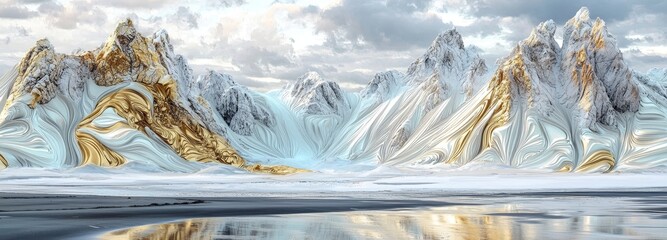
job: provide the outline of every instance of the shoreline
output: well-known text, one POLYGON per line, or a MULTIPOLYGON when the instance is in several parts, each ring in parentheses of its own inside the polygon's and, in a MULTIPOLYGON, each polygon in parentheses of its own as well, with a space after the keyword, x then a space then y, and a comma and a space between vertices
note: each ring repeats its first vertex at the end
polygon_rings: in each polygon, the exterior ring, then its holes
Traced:
POLYGON ((460 205, 465 203, 451 203, 439 201, 405 200, 343 199, 298 199, 276 198, 245 198, 241 197, 217 198, 179 198, 157 197, 118 197, 112 196, 28 194, 6 193, 0 192, 0 236, 9 239, 80 239, 98 235, 105 232, 140 225, 173 221, 190 218, 196 218, 306 213, 334 212, 364 210, 385 210, 403 208, 460 205))
MULTIPOLYGON (((0 237, 10 239, 87 239, 98 237, 107 232, 143 225, 170 222, 193 218, 208 218, 317 213, 386 210, 439 207, 487 205, 502 202, 511 202, 515 199, 543 199, 566 198, 575 200, 604 199, 640 199, 653 201, 654 207, 665 207, 667 203, 667 189, 655 189, 651 191, 601 191, 587 192, 583 191, 479 194, 467 193, 448 193, 392 196, 399 199, 390 199, 368 198, 361 194, 324 198, 244 197, 133 197, 57 194, 29 194, 0 192, 0 237)), ((665 214, 657 210, 655 214, 665 214)))

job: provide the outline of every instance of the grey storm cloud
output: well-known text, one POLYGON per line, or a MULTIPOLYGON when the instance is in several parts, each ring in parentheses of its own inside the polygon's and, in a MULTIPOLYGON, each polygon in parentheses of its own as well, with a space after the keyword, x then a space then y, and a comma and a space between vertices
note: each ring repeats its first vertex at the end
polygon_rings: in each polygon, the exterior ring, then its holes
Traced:
POLYGON ((332 47, 340 47, 347 43, 355 48, 365 48, 367 44, 376 49, 383 50, 387 49, 398 50, 427 46, 437 34, 451 28, 451 24, 445 23, 439 18, 435 16, 417 16, 413 13, 424 9, 428 2, 412 1, 365 1, 343 0, 339 6, 324 10, 319 13, 319 19, 316 24, 316 31, 326 33, 328 37, 328 45, 332 47))
POLYGON ((9 5, 11 6, 4 6, 0 7, 0 18, 17 19, 25 19, 35 17, 39 15, 38 11, 34 11, 30 10, 24 6, 13 6, 9 5))

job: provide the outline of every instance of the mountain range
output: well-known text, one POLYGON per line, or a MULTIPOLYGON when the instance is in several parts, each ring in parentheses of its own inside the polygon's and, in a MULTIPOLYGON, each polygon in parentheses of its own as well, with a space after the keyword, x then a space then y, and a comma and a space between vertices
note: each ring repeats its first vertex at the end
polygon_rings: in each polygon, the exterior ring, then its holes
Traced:
POLYGON ((106 167, 133 165, 157 171, 191 172, 217 162, 256 172, 283 174, 312 171, 371 169, 383 165, 402 167, 460 166, 501 167, 569 172, 604 172, 646 169, 667 164, 667 74, 667 70, 655 69, 643 74, 630 69, 603 19, 590 19, 587 8, 582 8, 563 27, 562 43, 556 41, 556 24, 551 20, 541 23, 491 70, 475 46, 467 46, 455 29, 439 34, 425 52, 404 71, 378 72, 361 92, 349 92, 315 72, 308 72, 281 89, 260 93, 235 82, 230 75, 212 70, 196 77, 184 57, 175 53, 167 32, 162 29, 150 36, 141 36, 130 20, 120 22, 104 44, 97 49, 70 55, 57 53, 47 39, 40 40, 15 67, 0 77, 0 167, 68 168, 91 164, 106 167))

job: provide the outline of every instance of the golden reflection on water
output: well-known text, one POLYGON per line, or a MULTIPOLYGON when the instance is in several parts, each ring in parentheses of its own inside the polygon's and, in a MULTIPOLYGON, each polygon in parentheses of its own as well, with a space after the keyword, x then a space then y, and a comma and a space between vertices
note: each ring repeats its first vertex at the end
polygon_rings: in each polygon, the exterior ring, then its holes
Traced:
MULTIPOLYGON (((599 216, 566 216, 520 211, 512 204, 499 205, 465 206, 385 211, 361 211, 334 213, 278 215, 250 217, 234 217, 199 219, 193 219, 185 221, 135 227, 105 234, 100 239, 111 240, 140 239, 144 240, 161 239, 183 240, 188 239, 453 239, 544 239, 599 238, 612 234, 616 237, 626 236, 657 237, 660 233, 646 232, 647 226, 661 224, 647 217, 597 215, 599 216)), ((658 231, 665 231, 662 226, 658 231)))
POLYGON ((149 240, 162 240, 166 239, 177 240, 202 239, 213 239, 212 237, 215 233, 211 227, 210 221, 206 219, 194 219, 181 222, 169 223, 165 224, 140 226, 122 230, 107 234, 105 234, 101 239, 114 240, 134 239, 149 240))

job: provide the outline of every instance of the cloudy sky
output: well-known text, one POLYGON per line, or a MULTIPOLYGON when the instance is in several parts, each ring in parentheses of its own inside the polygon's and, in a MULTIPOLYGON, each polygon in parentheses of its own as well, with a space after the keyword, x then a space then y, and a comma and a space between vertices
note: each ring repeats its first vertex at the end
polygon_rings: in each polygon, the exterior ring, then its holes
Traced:
POLYGON ((635 70, 645 71, 653 67, 667 67, 667 1, 656 0, 634 1, 608 0, 604 1, 498 0, 325 0, 318 1, 285 0, 203 0, 197 1, 151 0, 0 0, 0 74, 13 66, 38 39, 48 37, 58 52, 70 53, 80 49, 89 50, 99 47, 113 30, 117 22, 128 17, 134 20, 140 32, 146 35, 164 27, 169 33, 176 52, 185 56, 197 74, 209 69, 231 74, 238 82, 261 91, 280 87, 308 71, 317 71, 327 79, 336 81, 348 90, 358 90, 368 82, 374 73, 390 69, 403 70, 425 50, 438 33, 455 27, 463 34, 465 45, 475 45, 481 48, 489 66, 494 66, 497 59, 505 56, 516 43, 528 36, 532 28, 540 22, 551 19, 562 25, 582 6, 588 6, 593 18, 600 17, 606 21, 610 32, 616 36, 625 57, 635 70))

